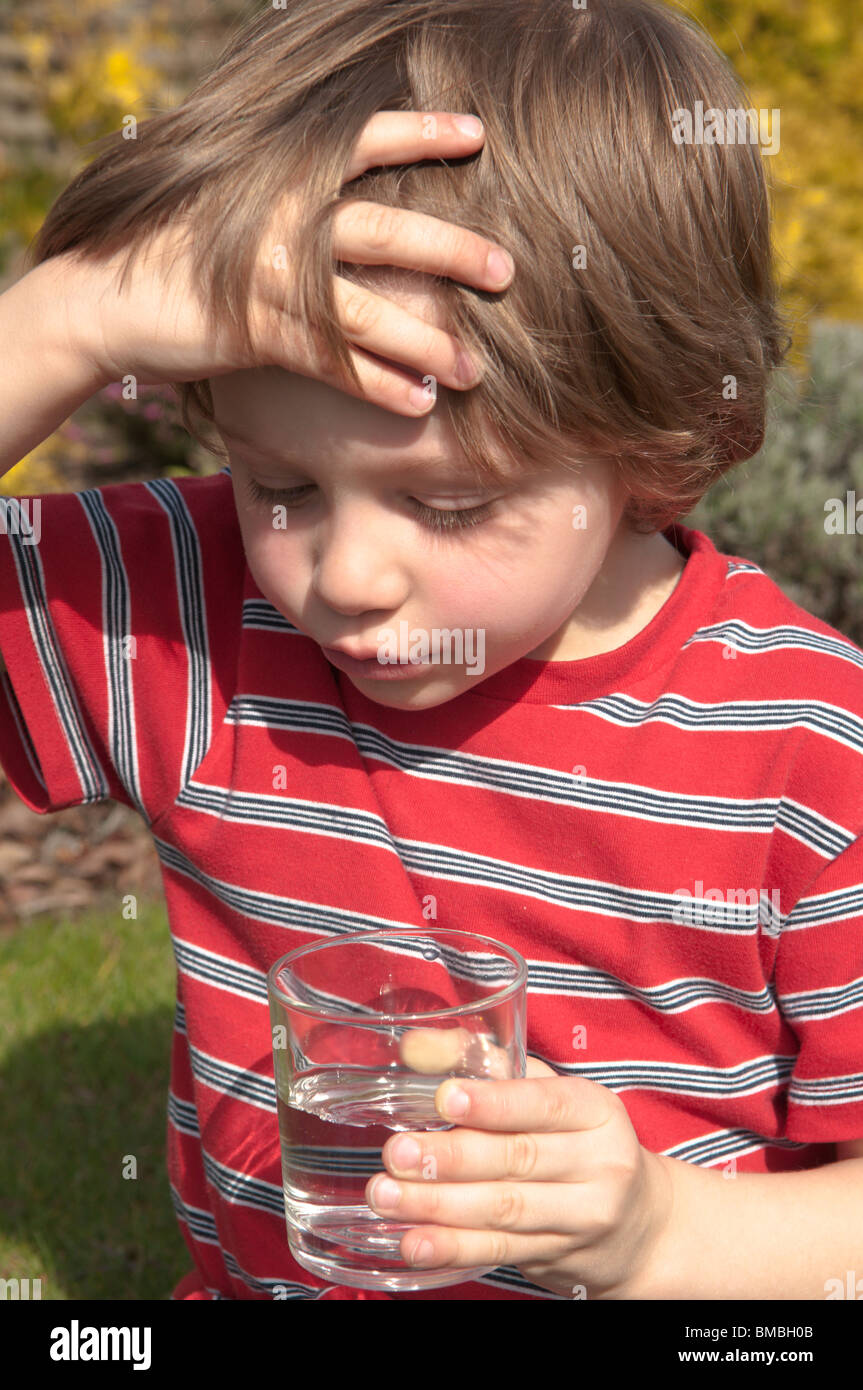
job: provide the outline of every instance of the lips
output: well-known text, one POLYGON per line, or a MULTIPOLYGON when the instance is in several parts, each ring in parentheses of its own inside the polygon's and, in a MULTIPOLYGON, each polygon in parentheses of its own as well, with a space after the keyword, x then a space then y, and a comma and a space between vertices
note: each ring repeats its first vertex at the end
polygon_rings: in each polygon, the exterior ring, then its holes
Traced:
POLYGON ((413 679, 425 673, 429 669, 425 663, 413 661, 393 663, 380 661, 376 655, 365 659, 355 659, 339 648, 322 648, 322 653, 330 665, 346 673, 365 680, 386 681, 413 679))

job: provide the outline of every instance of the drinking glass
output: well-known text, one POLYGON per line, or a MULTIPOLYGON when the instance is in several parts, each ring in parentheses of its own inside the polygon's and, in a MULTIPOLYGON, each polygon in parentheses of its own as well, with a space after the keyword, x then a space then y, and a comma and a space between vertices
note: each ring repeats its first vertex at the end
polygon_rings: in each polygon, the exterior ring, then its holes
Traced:
POLYGON ((435 1091, 450 1076, 492 1081, 525 1076, 527 965, 517 951, 489 937, 452 929, 419 927, 361 931, 304 945, 275 961, 266 977, 271 1019, 288 1241, 295 1260, 310 1272, 341 1285, 397 1291, 440 1287, 475 1279, 495 1266, 439 1270, 413 1270, 399 1254, 400 1236, 420 1224, 379 1217, 365 1202, 364 1191, 371 1175, 385 1170, 380 1150, 392 1132, 454 1129, 434 1108, 435 1091))

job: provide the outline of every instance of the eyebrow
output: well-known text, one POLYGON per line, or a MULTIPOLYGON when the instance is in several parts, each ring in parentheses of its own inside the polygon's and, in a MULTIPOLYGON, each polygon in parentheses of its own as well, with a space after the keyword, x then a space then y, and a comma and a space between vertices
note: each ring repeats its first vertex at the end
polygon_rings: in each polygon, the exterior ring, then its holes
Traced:
MULTIPOLYGON (((402 471, 420 472, 442 466, 454 476, 480 482, 487 486, 494 480, 466 459, 460 464, 455 464, 451 456, 439 454, 405 466, 403 459, 400 463, 402 471)), ((303 467, 303 461, 299 456, 289 450, 277 450, 266 446, 242 434, 239 430, 225 426, 214 420, 214 424, 221 434, 233 442, 241 444, 275 462, 290 466, 303 467)))

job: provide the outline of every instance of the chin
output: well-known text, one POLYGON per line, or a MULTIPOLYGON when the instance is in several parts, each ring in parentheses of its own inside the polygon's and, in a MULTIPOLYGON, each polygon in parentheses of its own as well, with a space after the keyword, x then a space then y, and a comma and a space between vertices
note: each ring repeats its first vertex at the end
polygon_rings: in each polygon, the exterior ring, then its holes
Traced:
POLYGON ((368 681, 362 687, 359 682, 351 681, 355 688, 372 702, 389 708, 416 711, 434 708, 454 700, 471 687, 465 686, 456 688, 442 689, 430 683, 422 688, 409 688, 409 683, 388 683, 368 681))

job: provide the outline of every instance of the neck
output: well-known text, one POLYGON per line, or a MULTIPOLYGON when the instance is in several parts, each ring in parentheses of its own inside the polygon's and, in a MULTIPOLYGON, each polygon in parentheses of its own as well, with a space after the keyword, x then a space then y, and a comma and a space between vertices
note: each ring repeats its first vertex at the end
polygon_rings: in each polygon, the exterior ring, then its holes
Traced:
POLYGON ((599 572, 568 621, 539 647, 529 654, 532 659, 547 661, 569 661, 602 654, 619 648, 643 630, 672 594, 685 565, 685 559, 661 533, 639 535, 627 529, 616 532, 599 572))

